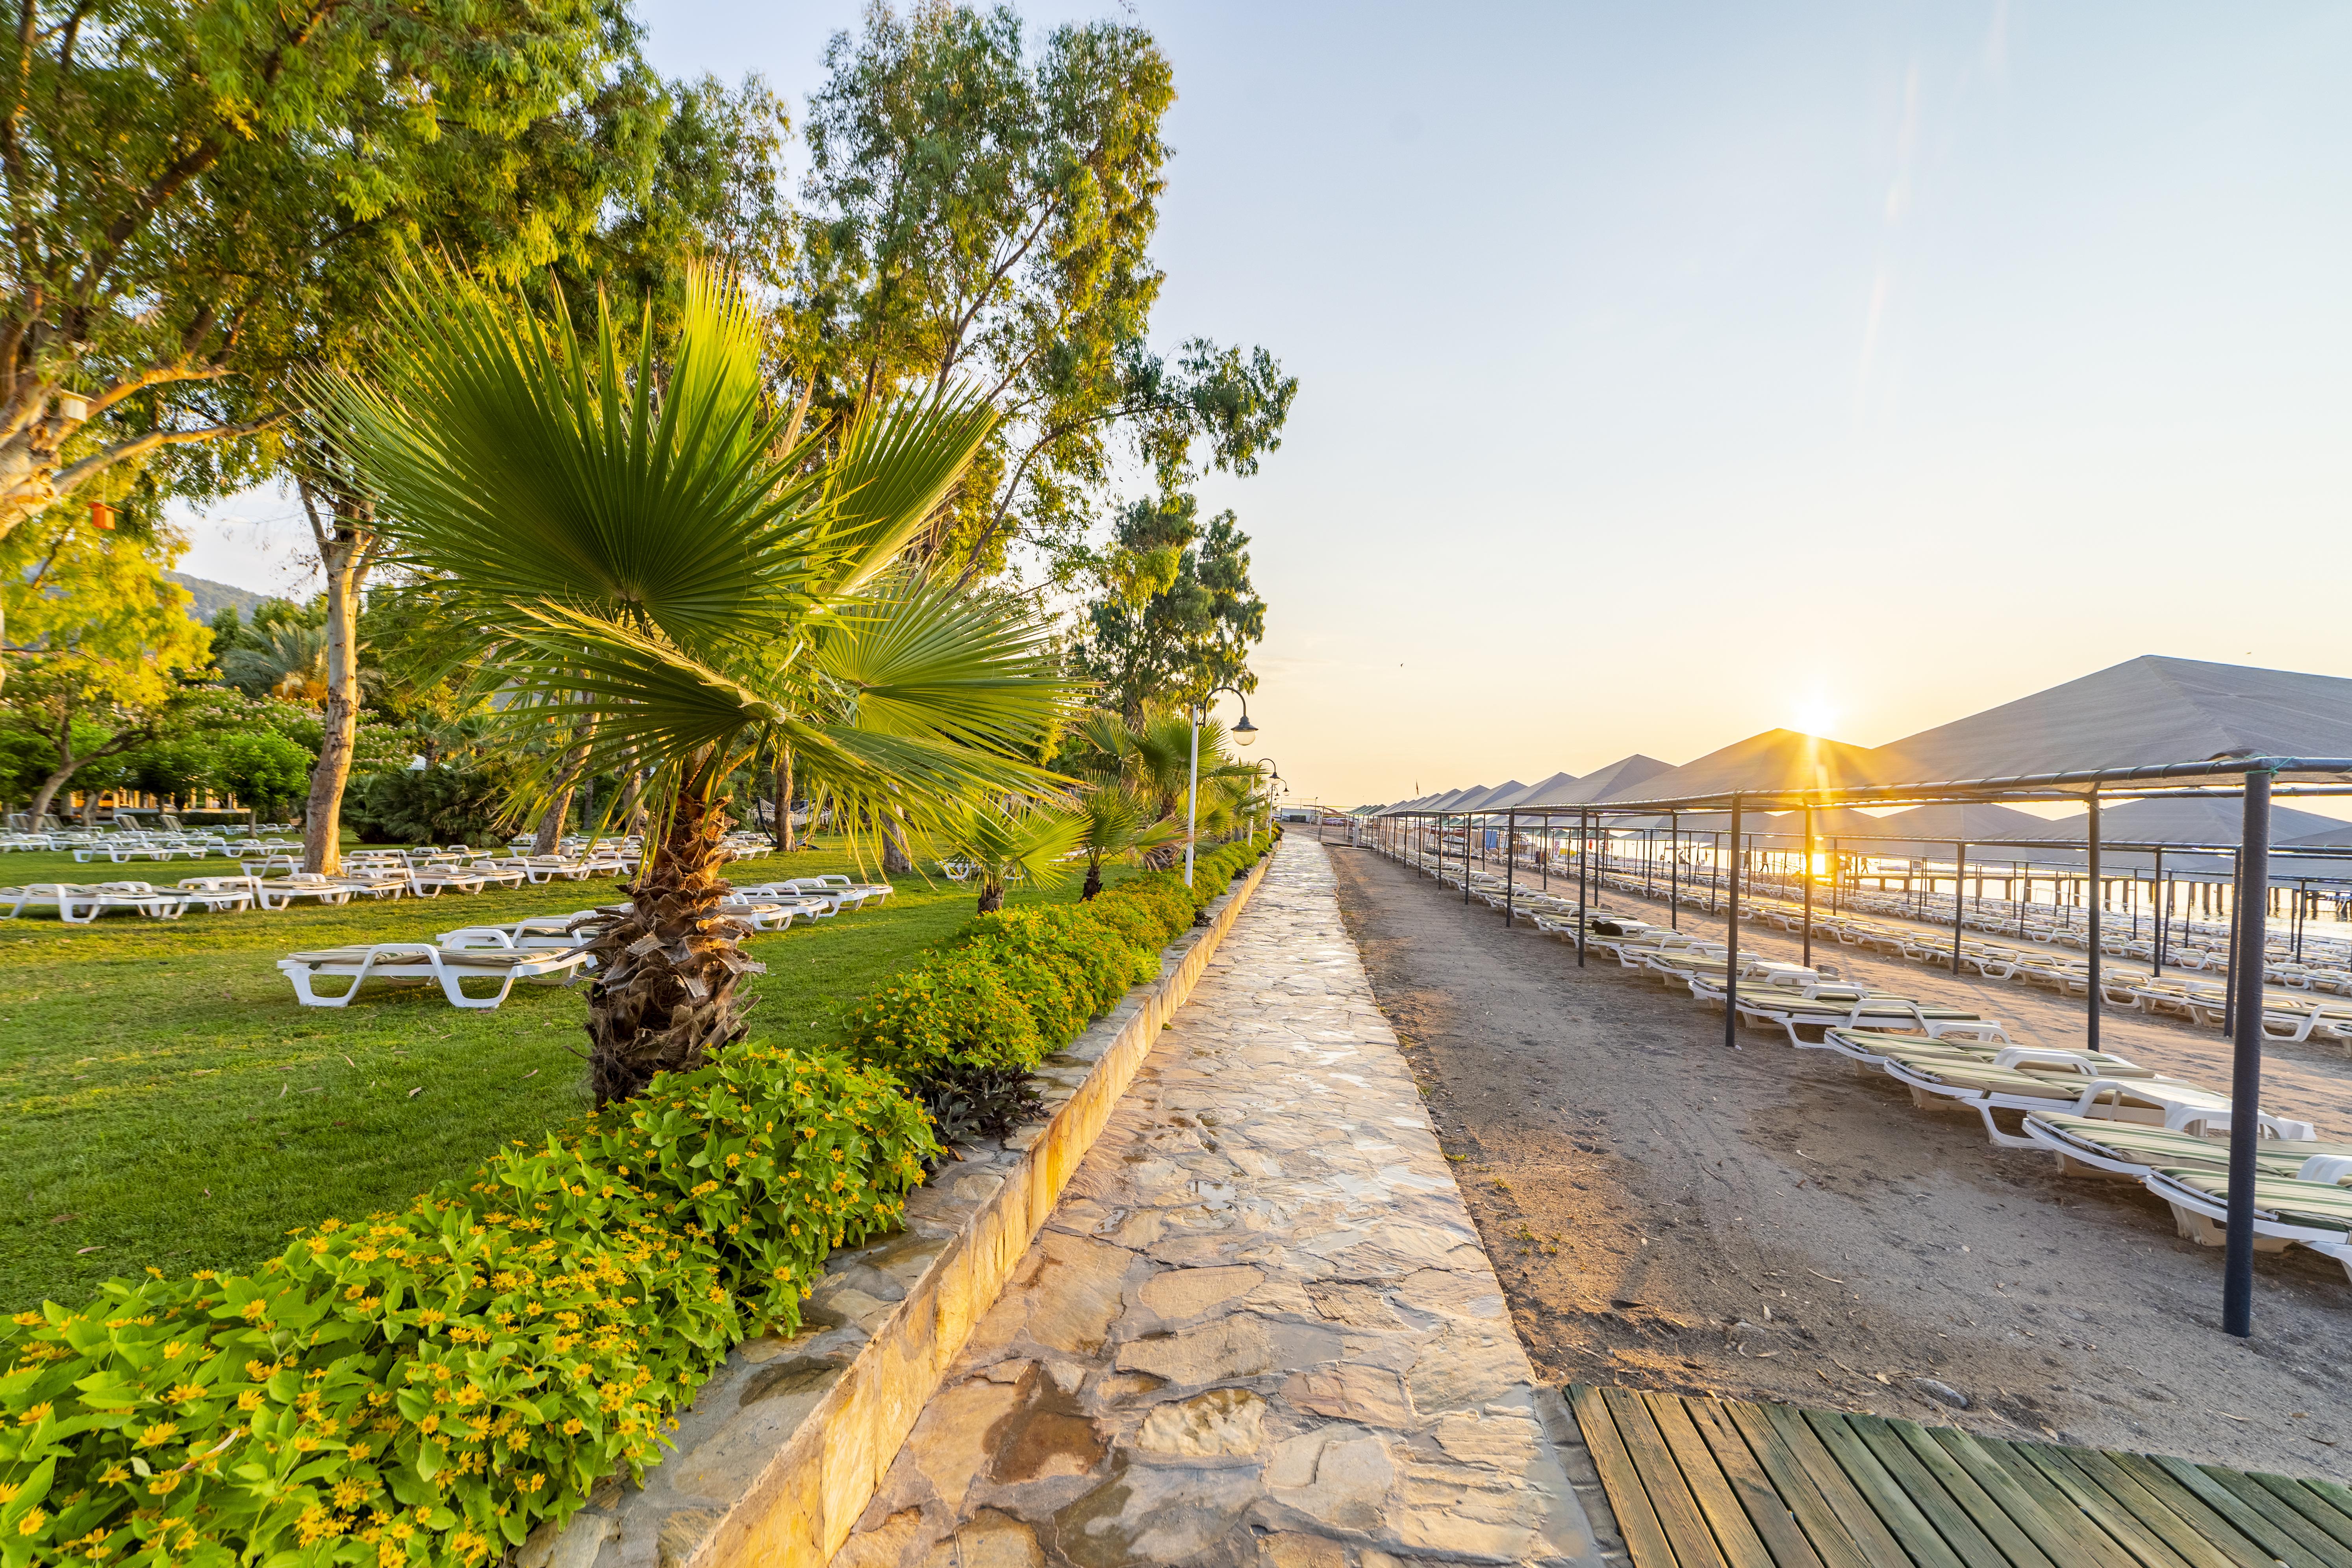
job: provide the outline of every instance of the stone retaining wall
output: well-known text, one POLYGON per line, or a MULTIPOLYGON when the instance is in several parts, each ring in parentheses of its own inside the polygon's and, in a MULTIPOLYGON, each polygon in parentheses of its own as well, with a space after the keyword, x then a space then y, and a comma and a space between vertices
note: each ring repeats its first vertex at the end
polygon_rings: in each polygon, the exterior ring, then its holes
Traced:
POLYGON ((673 1436, 677 1447, 639 1487, 615 1481, 601 1487, 562 1532, 542 1528, 520 1552, 517 1568, 704 1568, 826 1563, 849 1532, 931 1394, 1050 1215, 1065 1184, 1272 862, 1258 863, 1164 952, 1160 978, 1140 986, 1040 1069, 1049 1120, 1020 1129, 1000 1148, 971 1149, 911 1195, 904 1230, 835 1254, 804 1310, 801 1334, 744 1342, 701 1391, 673 1436))

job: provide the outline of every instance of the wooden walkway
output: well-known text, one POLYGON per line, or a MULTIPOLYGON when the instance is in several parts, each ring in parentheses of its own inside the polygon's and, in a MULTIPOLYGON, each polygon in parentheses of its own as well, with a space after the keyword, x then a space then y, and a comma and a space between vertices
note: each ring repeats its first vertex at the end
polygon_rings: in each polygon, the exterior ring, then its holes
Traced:
POLYGON ((2162 1457, 2004 1441, 1902 1420, 1574 1384, 1570 1398, 1635 1568, 2352 1568, 2352 1490, 2332 1482, 2251 1474, 2162 1457))

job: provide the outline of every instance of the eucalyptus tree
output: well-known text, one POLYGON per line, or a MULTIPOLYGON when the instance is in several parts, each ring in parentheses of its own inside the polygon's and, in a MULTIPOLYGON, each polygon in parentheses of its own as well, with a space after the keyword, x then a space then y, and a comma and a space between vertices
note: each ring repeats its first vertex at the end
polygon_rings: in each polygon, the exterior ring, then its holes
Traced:
POLYGON ((392 258, 419 240, 515 277, 560 258, 594 231, 608 205, 645 184, 667 104, 661 85, 636 57, 636 31, 623 0, 290 0, 262 5, 186 5, 177 0, 24 0, 0 47, 0 171, 8 231, 0 245, 0 535, 117 468, 178 447, 194 489, 253 481, 262 454, 223 441, 264 430, 278 418, 285 366, 340 348, 364 321, 392 258))
POLYGON ((1172 356, 1150 347, 1152 315, 1164 278, 1150 254, 1170 153, 1160 124, 1176 94, 1171 65, 1147 29, 1118 20, 1061 26, 1033 40, 1013 9, 927 2, 903 14, 871 5, 861 31, 835 36, 805 123, 810 162, 792 302, 780 347, 817 406, 850 406, 896 390, 971 377, 1007 415, 923 547, 968 578, 994 574, 1016 533, 1059 554, 1084 536, 1098 489, 1123 445, 1173 489, 1189 475, 1197 446, 1213 466, 1246 475, 1277 445, 1297 385, 1270 353, 1190 337, 1172 356))
MULTIPOLYGON (((740 927, 722 917, 726 781, 770 743, 789 745, 804 788, 831 801, 835 821, 935 823, 976 800, 1043 797, 1057 781, 1027 761, 1072 699, 1052 665, 1050 629, 994 596, 967 597, 905 565, 904 555, 997 424, 985 397, 961 391, 862 409, 834 428, 785 443, 791 416, 762 383, 760 324, 731 287, 692 272, 672 327, 640 324, 634 353, 601 300, 593 332, 580 338, 559 300, 546 319, 495 285, 425 270, 395 291, 378 372, 331 375, 320 387, 341 446, 371 485, 396 561, 434 578, 448 641, 499 691, 501 722, 529 731, 564 726, 587 747, 586 771, 650 770, 654 823, 629 907, 601 918, 588 1017, 592 1082, 600 1103, 636 1094, 658 1070, 689 1068, 742 1035, 740 927)), ((570 756, 548 748, 516 805, 543 807, 570 756)))

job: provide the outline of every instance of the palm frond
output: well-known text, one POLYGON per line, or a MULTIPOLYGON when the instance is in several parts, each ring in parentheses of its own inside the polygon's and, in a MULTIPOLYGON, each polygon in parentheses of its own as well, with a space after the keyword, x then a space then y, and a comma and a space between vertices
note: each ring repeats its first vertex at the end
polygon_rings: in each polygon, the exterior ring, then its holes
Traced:
POLYGON ((821 536, 825 563, 820 591, 829 595, 852 594, 890 567, 947 496, 999 422, 999 413, 978 388, 961 388, 861 411, 844 433, 839 449, 827 468, 829 512, 821 536))
POLYGON ((1000 751, 1031 747, 1074 699, 1081 687, 1055 675, 1050 625, 1016 602, 972 596, 901 569, 878 580, 872 590, 846 606, 816 642, 815 665, 848 695, 857 729, 878 733, 935 736, 1000 751))
POLYGON ((966 804, 946 815, 930 831, 929 840, 942 858, 961 859, 973 865, 988 886, 998 887, 1015 877, 1037 887, 1057 887, 1066 880, 1072 868, 1066 857, 1080 847, 1085 831, 1083 819, 1075 814, 1053 809, 1005 809, 993 804, 966 804))
POLYGON ((593 348, 578 342, 560 303, 553 326, 543 326, 518 299, 436 268, 394 285, 382 374, 373 382, 338 372, 312 388, 341 426, 339 437, 381 492, 386 531, 407 563, 449 579, 457 613, 494 624, 506 605, 545 603, 577 606, 646 624, 681 644, 759 636, 803 597, 805 568, 784 544, 817 527, 819 481, 769 456, 773 420, 761 420, 754 327, 740 299, 697 273, 666 378, 651 362, 652 334, 633 361, 601 299, 593 348))

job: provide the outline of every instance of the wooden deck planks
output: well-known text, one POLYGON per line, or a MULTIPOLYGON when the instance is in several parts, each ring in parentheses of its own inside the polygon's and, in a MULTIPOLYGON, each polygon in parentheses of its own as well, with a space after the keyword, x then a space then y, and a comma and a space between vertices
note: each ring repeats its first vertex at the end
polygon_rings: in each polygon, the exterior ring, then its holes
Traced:
POLYGON ((2352 1568, 2352 1491, 2336 1483, 2239 1471, 2163 1458, 1994 1439, 1903 1420, 1577 1385, 1568 1394, 1636 1568, 2352 1568))

